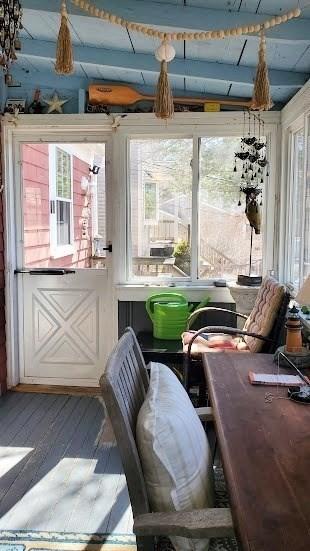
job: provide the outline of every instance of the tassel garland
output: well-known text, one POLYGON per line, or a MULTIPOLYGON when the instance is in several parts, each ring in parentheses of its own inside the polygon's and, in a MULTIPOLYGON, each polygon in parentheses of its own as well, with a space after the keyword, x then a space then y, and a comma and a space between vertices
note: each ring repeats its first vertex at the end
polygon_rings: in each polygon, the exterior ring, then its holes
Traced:
POLYGON ((261 29, 260 34, 260 40, 258 58, 258 63, 254 85, 254 89, 251 107, 251 109, 256 110, 261 110, 266 111, 270 109, 273 105, 273 103, 270 94, 270 88, 266 58, 266 42, 265 35, 263 29, 261 29))
POLYGON ((66 2, 62 2, 61 11, 61 23, 57 43, 56 61, 55 68, 56 73, 63 75, 67 75, 74 72, 73 55, 71 38, 70 31, 68 23, 68 15, 66 6, 66 2))
POLYGON ((161 62, 161 68, 156 91, 156 96, 154 104, 154 111, 157 118, 166 119, 171 119, 174 114, 174 109, 173 98, 172 94, 168 75, 167 70, 167 61, 163 60, 161 62))

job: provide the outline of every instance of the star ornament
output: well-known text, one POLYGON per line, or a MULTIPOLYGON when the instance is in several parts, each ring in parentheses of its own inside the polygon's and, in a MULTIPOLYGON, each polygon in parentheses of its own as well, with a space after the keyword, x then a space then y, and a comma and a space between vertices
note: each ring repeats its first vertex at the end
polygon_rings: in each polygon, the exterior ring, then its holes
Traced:
POLYGON ((61 99, 55 91, 53 95, 51 98, 42 98, 43 102, 48 105, 47 114, 49 114, 55 112, 59 113, 63 113, 63 108, 62 110, 63 105, 69 101, 69 99, 61 99))

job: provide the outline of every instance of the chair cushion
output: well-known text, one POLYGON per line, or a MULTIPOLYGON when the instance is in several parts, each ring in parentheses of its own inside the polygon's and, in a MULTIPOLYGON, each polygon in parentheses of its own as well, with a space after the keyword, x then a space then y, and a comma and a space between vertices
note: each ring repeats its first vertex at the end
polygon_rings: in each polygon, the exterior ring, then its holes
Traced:
MULTIPOLYGON (((285 294, 285 287, 271 277, 265 277, 259 290, 255 302, 254 306, 244 326, 244 330, 256 333, 266 337, 270 334, 285 294)), ((263 341, 254 338, 246 335, 244 339, 250 352, 260 352, 263 345, 263 341)))
MULTIPOLYGON (((207 341, 204 337, 200 336, 197 337, 194 342, 191 349, 191 356, 195 357, 199 357, 200 354, 211 351, 212 352, 230 351, 230 352, 235 350, 246 349, 247 347, 244 342, 242 342, 240 338, 235 338, 230 335, 218 334, 208 334, 208 338, 207 341)), ((187 353, 188 349, 188 345, 193 336, 193 332, 187 331, 182 334, 183 352, 187 353)))
MULTIPOLYGON (((213 488, 212 461, 208 442, 204 429, 187 394, 179 381, 172 371, 165 365, 157 363, 152 363, 149 389, 145 400, 138 415, 136 438, 151 507, 154 512, 173 511, 183 511, 209 507, 213 506, 214 499, 213 488)), ((177 551, 207 551, 209 540, 205 539, 196 540, 176 537, 171 539, 177 551)))

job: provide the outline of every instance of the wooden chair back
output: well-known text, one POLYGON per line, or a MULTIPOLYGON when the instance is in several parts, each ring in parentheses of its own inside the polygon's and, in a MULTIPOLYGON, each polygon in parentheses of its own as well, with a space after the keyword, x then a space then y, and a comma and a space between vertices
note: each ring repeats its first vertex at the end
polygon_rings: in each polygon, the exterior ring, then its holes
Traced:
POLYGON ((149 378, 139 344, 132 329, 128 327, 118 342, 108 360, 105 371, 100 380, 100 385, 107 410, 114 432, 121 457, 126 478, 134 517, 140 514, 151 512, 147 495, 142 468, 136 444, 136 425, 138 414, 145 398, 149 384, 149 378))

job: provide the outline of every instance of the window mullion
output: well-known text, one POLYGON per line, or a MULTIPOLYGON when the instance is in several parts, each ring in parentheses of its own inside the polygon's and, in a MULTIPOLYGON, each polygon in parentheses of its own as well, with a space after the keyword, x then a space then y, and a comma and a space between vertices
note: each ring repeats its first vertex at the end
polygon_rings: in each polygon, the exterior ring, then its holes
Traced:
POLYGON ((191 243, 191 277, 192 281, 197 281, 198 277, 199 244, 200 240, 199 235, 199 152, 200 138, 197 136, 193 136, 193 148, 192 171, 192 220, 191 243))

